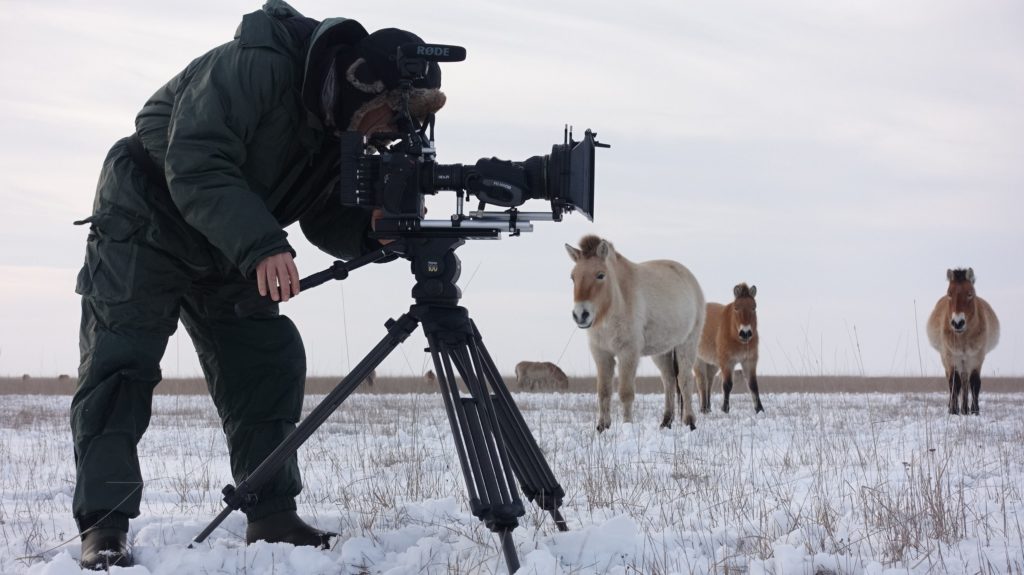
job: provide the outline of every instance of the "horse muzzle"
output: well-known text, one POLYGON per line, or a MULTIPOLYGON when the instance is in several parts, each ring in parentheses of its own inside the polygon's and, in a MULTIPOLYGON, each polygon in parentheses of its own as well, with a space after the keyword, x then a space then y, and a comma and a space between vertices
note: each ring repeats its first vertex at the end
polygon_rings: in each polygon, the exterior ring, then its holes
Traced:
POLYGON ((594 321, 594 314, 592 310, 592 306, 588 303, 580 303, 575 306, 572 313, 573 318, 578 327, 582 329, 586 329, 592 326, 594 321))
POLYGON ((965 315, 961 313, 962 314, 954 314, 950 320, 950 326, 952 330, 956 333, 963 333, 966 329, 967 324, 965 315))
POLYGON ((738 337, 742 344, 748 343, 752 340, 753 336, 753 329, 748 327, 742 327, 738 332, 738 337))

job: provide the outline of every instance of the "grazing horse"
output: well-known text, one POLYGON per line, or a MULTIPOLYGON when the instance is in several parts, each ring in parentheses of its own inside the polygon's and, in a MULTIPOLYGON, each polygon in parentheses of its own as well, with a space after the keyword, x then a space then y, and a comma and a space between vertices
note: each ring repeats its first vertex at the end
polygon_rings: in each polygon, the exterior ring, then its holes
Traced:
POLYGON ((990 305, 974 293, 975 276, 972 268, 947 270, 948 290, 946 295, 939 299, 928 320, 927 333, 930 343, 940 354, 949 388, 949 414, 955 414, 979 414, 980 372, 986 353, 995 348, 998 342, 1000 331, 999 321, 990 305), (972 396, 969 408, 968 391, 972 396))
POLYGON ((759 337, 757 326, 756 303, 756 287, 741 283, 734 287, 734 301, 728 304, 708 303, 706 307, 706 318, 698 350, 698 360, 695 368, 701 413, 710 413, 710 396, 715 373, 720 371, 723 379, 723 412, 729 413, 729 396, 733 386, 733 367, 740 363, 754 402, 755 413, 764 411, 759 395, 756 373, 759 337))
POLYGON ((569 388, 569 382, 567 375, 556 364, 549 362, 520 361, 515 367, 515 372, 519 388, 523 390, 564 390, 569 388))
POLYGON ((635 377, 640 356, 651 356, 661 374, 664 388, 664 409, 661 427, 670 427, 674 417, 674 397, 678 387, 683 420, 691 429, 696 429, 692 405, 692 373, 705 314, 704 297, 698 282, 687 268, 677 262, 662 260, 634 263, 617 252, 611 243, 596 236, 588 235, 581 239, 579 249, 566 245, 569 256, 575 263, 571 276, 574 283, 574 302, 573 317, 578 327, 588 330, 589 346, 597 368, 597 391, 599 402, 597 430, 602 431, 610 427, 610 399, 615 367, 618 361, 618 395, 622 404, 624 421, 631 422, 635 390, 635 377))

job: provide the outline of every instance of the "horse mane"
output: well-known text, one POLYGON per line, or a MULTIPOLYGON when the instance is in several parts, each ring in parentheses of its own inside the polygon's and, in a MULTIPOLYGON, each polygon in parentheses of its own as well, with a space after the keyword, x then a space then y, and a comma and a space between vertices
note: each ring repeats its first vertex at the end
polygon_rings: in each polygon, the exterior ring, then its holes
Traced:
POLYGON ((969 281, 968 276, 968 270, 963 268, 958 268, 953 270, 953 277, 952 281, 957 282, 965 282, 969 281))
MULTIPOLYGON (((580 249, 584 258, 591 257, 596 257, 596 251, 603 239, 595 235, 586 235, 580 241, 580 249)), ((609 247, 613 247, 611 243, 607 242, 609 247)))

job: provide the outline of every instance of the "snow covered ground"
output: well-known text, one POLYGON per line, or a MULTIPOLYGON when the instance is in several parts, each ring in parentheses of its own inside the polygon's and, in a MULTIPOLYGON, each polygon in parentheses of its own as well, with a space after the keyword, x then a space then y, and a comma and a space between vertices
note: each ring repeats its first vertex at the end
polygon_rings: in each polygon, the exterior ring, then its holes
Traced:
MULTIPOLYGON (((716 412, 698 419, 698 430, 658 429, 662 399, 657 395, 638 396, 635 424, 624 425, 615 410, 612 430, 598 435, 594 428, 596 398, 588 394, 517 394, 517 401, 568 496, 562 510, 572 530, 560 534, 547 514, 531 505, 513 535, 524 573, 598 574, 743 573, 755 574, 1024 573, 1024 394, 982 394, 980 417, 947 416, 944 394, 762 394, 767 412, 755 417, 747 393, 734 393, 732 414, 716 412)), ((244 516, 234 512, 199 549, 187 549, 188 542, 221 510, 219 490, 230 481, 225 446, 213 406, 207 397, 158 396, 151 427, 140 447, 145 484, 142 515, 131 524, 136 566, 111 572, 139 574, 442 573, 507 573, 497 538, 470 514, 463 481, 439 395, 355 395, 322 426, 300 451, 305 485, 298 512, 315 525, 343 534, 329 552, 280 544, 243 545, 244 516)), ((5 396, 0 399, 0 573, 76 574, 79 545, 69 510, 75 472, 67 422, 69 396, 5 396)), ((306 398, 309 408, 323 396, 306 398)))

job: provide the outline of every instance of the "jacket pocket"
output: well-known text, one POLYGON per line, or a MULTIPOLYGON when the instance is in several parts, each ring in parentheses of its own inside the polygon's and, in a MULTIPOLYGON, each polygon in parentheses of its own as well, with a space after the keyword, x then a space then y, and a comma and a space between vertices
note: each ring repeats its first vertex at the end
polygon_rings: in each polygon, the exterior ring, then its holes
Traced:
POLYGON ((90 224, 90 233, 87 240, 85 262, 77 277, 76 286, 76 293, 111 302, 124 302, 133 297, 139 248, 139 232, 145 225, 143 221, 125 214, 110 212, 99 212, 85 219, 73 223, 77 225, 90 224))

